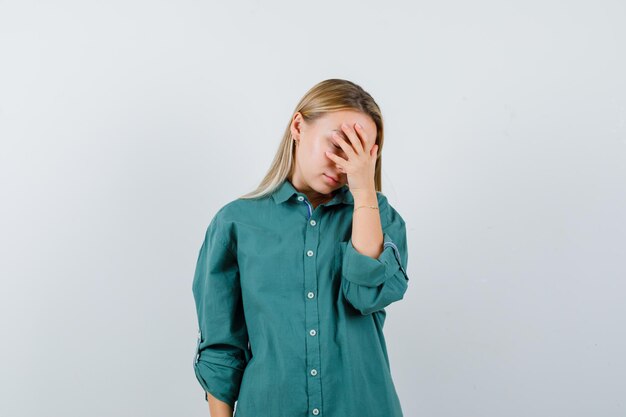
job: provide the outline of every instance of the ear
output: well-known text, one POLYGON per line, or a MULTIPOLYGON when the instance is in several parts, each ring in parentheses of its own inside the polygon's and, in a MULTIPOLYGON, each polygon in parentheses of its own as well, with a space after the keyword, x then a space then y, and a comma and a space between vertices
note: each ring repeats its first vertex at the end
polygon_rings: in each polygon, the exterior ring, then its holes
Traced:
POLYGON ((297 142, 300 140, 300 136, 302 129, 303 124, 303 120, 302 116, 300 112, 296 112, 293 117, 292 120, 290 127, 291 135, 297 142))

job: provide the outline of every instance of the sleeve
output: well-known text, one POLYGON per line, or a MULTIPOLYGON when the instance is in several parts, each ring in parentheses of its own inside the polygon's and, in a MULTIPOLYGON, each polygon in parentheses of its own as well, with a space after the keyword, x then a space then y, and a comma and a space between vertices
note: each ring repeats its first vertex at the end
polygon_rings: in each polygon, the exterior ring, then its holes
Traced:
POLYGON ((408 287, 409 278, 406 272, 408 257, 408 252, 405 222, 398 212, 389 203, 384 195, 379 201, 379 208, 381 212, 381 223, 383 230, 383 250, 378 258, 373 258, 357 251, 352 244, 352 238, 347 242, 340 243, 344 246, 342 264, 342 291, 347 301, 364 315, 370 314, 383 309, 391 303, 402 299, 408 287))
POLYGON ((196 377, 205 392, 205 400, 208 401, 207 392, 234 407, 239 394, 239 390, 245 367, 251 357, 248 341, 248 335, 243 310, 238 266, 236 256, 229 246, 222 226, 215 217, 208 227, 198 257, 192 287, 199 327, 197 345, 193 364, 196 377))

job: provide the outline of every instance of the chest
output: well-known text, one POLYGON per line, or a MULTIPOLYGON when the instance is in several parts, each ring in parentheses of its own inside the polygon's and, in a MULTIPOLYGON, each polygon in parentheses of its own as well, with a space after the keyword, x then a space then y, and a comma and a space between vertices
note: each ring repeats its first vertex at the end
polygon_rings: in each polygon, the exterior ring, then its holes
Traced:
POLYGON ((347 207, 339 207, 327 208, 322 206, 310 212, 304 207, 285 207, 286 209, 268 213, 237 225, 237 255, 241 285, 244 292, 259 294, 269 293, 273 295, 287 290, 302 291, 302 284, 305 277, 317 279, 333 279, 340 272, 341 242, 346 242, 351 237, 352 219, 352 211, 347 207))

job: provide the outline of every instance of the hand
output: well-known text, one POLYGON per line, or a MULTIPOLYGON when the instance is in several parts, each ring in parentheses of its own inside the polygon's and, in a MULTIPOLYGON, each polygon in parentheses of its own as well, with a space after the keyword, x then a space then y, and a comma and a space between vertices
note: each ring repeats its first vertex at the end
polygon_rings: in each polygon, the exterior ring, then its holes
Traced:
POLYGON ((343 122, 341 127, 351 143, 346 142, 337 132, 333 133, 333 138, 343 150, 348 158, 348 160, 342 158, 328 151, 325 152, 327 157, 332 160, 341 171, 347 173, 348 183, 349 187, 352 193, 360 191, 375 191, 375 182, 374 178, 377 155, 378 145, 374 143, 374 138, 368 138, 361 126, 357 123, 352 127, 343 122))

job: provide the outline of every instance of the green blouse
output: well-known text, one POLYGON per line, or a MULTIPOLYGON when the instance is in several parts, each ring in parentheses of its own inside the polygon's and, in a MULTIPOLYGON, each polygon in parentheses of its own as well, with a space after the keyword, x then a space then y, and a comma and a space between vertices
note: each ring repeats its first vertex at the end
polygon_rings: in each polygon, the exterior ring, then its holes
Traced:
POLYGON ((388 304, 402 299, 407 289, 409 277, 406 272, 408 258, 405 222, 380 191, 377 195, 384 237, 384 250, 377 259, 360 253, 352 246, 351 234, 354 199, 346 184, 338 190, 331 201, 321 204, 314 209, 306 196, 286 180, 270 196, 254 199, 236 199, 221 207, 209 224, 198 256, 192 288, 198 317, 199 333, 193 365, 196 377, 204 391, 231 405, 236 417, 402 417, 402 411, 392 378, 383 329, 388 304))

